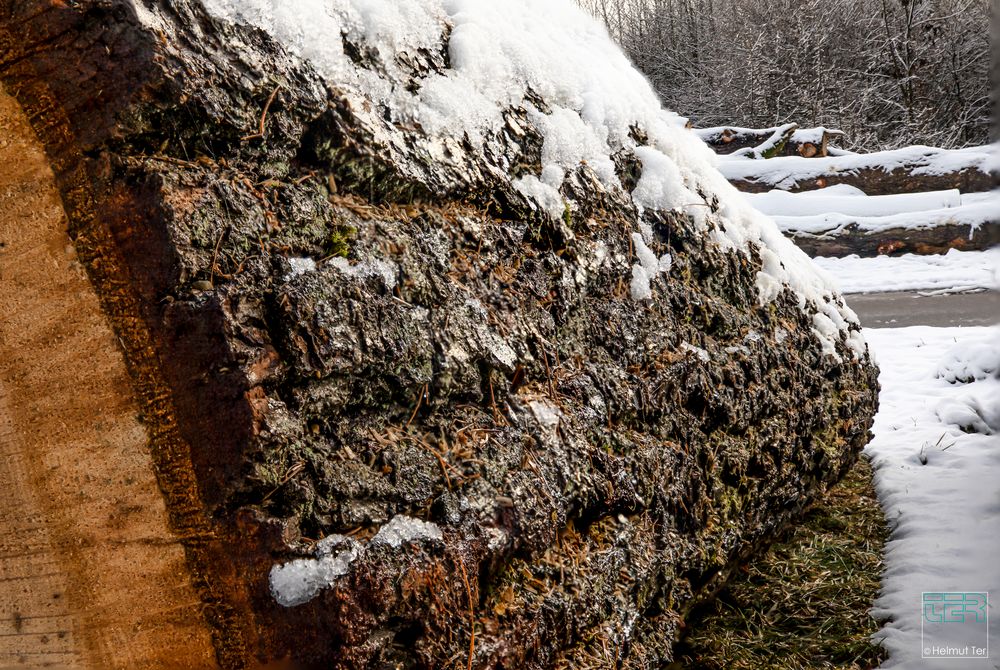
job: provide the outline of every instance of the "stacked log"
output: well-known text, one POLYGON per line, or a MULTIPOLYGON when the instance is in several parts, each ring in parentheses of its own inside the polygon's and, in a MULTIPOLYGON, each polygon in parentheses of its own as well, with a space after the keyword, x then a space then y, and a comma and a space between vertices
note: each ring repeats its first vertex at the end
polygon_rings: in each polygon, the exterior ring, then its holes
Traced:
POLYGON ((882 195, 956 189, 963 193, 985 192, 997 186, 997 173, 990 168, 991 149, 986 147, 969 150, 946 150, 923 147, 913 147, 901 150, 810 159, 788 157, 762 161, 735 160, 722 162, 719 169, 741 192, 760 193, 775 189, 797 192, 815 190, 837 185, 854 186, 869 195, 882 195))
POLYGON ((695 129, 695 133, 719 155, 728 155, 747 150, 756 150, 773 139, 776 134, 783 135, 787 134, 787 138, 779 150, 766 157, 783 156, 799 156, 808 158, 829 156, 834 146, 844 135, 843 131, 824 127, 806 128, 799 128, 797 124, 793 124, 763 129, 754 129, 726 126, 711 128, 695 129))
POLYGON ((854 254, 864 257, 907 254, 933 255, 946 253, 953 248, 962 251, 976 251, 988 249, 1000 244, 1000 228, 997 224, 998 216, 994 214, 976 224, 957 223, 947 215, 925 227, 890 227, 873 230, 865 229, 864 223, 847 218, 830 230, 817 233, 804 230, 798 227, 795 216, 777 220, 784 233, 811 256, 841 257, 854 254))
MULTIPOLYGON (((820 152, 795 143, 795 134, 788 131, 789 126, 761 130, 717 128, 694 131, 721 156, 720 169, 724 176, 740 190, 754 195, 775 191, 793 193, 821 192, 832 187, 851 188, 873 197, 955 190, 957 194, 977 200, 975 205, 960 211, 945 209, 903 215, 897 212, 889 216, 851 216, 832 208, 823 223, 790 209, 776 216, 781 229, 811 255, 941 253, 949 249, 980 250, 994 246, 1000 238, 1000 199, 983 195, 999 186, 993 146, 951 150, 917 146, 863 154, 838 151, 832 156, 827 148, 820 152), (778 136, 788 137, 781 156, 772 150, 780 143, 778 136), (796 156, 786 148, 793 145, 796 156)), ((810 131, 826 140, 826 128, 810 131)))

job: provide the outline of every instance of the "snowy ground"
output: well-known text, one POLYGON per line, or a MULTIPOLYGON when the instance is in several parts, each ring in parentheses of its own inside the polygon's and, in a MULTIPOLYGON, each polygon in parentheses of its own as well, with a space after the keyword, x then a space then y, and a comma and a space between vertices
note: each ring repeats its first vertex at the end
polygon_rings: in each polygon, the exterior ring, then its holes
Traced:
POLYGON ((898 257, 881 256, 870 258, 861 258, 855 255, 842 258, 821 257, 814 259, 817 264, 832 275, 844 293, 863 293, 901 291, 958 291, 998 287, 998 270, 1000 266, 1000 247, 985 251, 971 251, 967 252, 952 250, 943 255, 917 255, 909 254, 898 257))
MULTIPOLYGON (((864 333, 881 369, 880 409, 873 428, 874 438, 865 451, 875 467, 875 486, 892 533, 886 548, 882 592, 872 612, 888 621, 878 635, 890 655, 883 668, 936 668, 1000 669, 1000 619, 992 602, 983 615, 993 620, 978 624, 975 612, 967 611, 965 622, 936 621, 940 605, 924 601, 925 593, 947 593, 968 610, 976 609, 984 592, 1000 599, 1000 374, 1000 327, 944 327, 914 326, 905 328, 866 329, 864 333), (976 646, 993 658, 926 658, 944 651, 974 654, 976 646)), ((952 251, 940 256, 818 258, 815 262, 829 272, 846 293, 915 290, 939 293, 997 286, 1000 249, 983 252, 952 251)))
MULTIPOLYGON (((937 668, 1000 669, 1000 615, 994 604, 1000 597, 1000 327, 935 327, 921 325, 902 328, 869 328, 863 331, 881 370, 880 407, 866 453, 874 465, 876 490, 892 534, 886 546, 881 592, 872 613, 885 623, 876 637, 890 654, 883 667, 919 670, 937 668)), ((754 207, 774 218, 782 230, 834 232, 849 225, 866 230, 930 227, 944 222, 969 224, 974 229, 1000 212, 999 193, 959 194, 957 190, 870 197, 853 187, 841 185, 797 195, 780 191, 744 196, 754 207)), ((1000 249, 974 252, 951 251, 945 255, 862 258, 814 258, 847 294, 913 291, 940 294, 999 288, 1000 249)), ((923 161, 925 172, 942 173, 964 166, 983 168, 990 163, 988 148, 951 151, 914 147, 875 155, 847 155, 816 159, 782 157, 761 161, 723 157, 719 167, 729 179, 754 177, 784 188, 825 173, 883 163, 886 170, 906 162, 923 161)), ((967 296, 914 298, 914 310, 920 310, 920 301, 958 300, 967 296)))
POLYGON ((898 329, 868 329, 865 334, 881 368, 881 407, 874 424, 875 437, 865 451, 874 464, 876 489, 893 532, 886 548, 882 595, 875 604, 874 614, 890 619, 879 634, 890 655, 883 668, 1000 668, 1000 634, 994 601, 988 609, 991 630, 989 659, 944 660, 921 658, 936 647, 986 646, 985 625, 976 624, 970 612, 965 624, 929 621, 937 616, 934 604, 924 619, 922 592, 971 592, 964 603, 970 610, 978 606, 980 596, 971 593, 988 592, 995 599, 1000 597, 1000 405, 1000 328, 937 328, 918 326, 898 329), (951 644, 948 636, 958 639, 964 635, 962 644, 951 644))

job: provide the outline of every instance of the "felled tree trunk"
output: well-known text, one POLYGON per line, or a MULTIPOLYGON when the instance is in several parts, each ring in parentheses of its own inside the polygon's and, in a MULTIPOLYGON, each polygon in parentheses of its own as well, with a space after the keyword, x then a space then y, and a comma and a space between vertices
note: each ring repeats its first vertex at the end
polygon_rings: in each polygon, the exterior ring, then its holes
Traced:
MULTIPOLYGON (((812 175, 796 179, 793 185, 781 189, 793 192, 803 192, 840 184, 845 184, 859 188, 869 195, 885 195, 903 193, 914 193, 955 188, 964 193, 982 192, 994 188, 995 178, 975 168, 970 168, 945 174, 930 175, 916 172, 915 168, 903 167, 886 172, 880 168, 858 170, 850 173, 812 175)), ((731 180, 732 184, 742 191, 752 193, 762 193, 777 188, 782 179, 758 179, 752 177, 744 179, 740 178, 731 180)))
POLYGON ((870 257, 889 254, 941 254, 953 249, 968 251, 988 249, 1000 243, 1000 224, 995 219, 974 227, 967 224, 941 223, 942 225, 925 228, 893 228, 869 231, 848 225, 828 233, 814 233, 787 229, 786 234, 801 248, 811 256, 841 257, 856 254, 863 257, 870 257))
POLYGON ((841 184, 857 187, 869 195, 883 195, 957 189, 964 193, 988 191, 997 186, 997 174, 989 168, 988 156, 991 150, 986 146, 976 153, 965 150, 953 151, 927 148, 925 154, 919 156, 920 146, 904 150, 813 159, 782 158, 769 161, 727 161, 719 167, 735 187, 744 192, 760 193, 775 189, 797 192, 808 191, 841 184))
MULTIPOLYGON (((391 122, 369 94, 324 77, 261 30, 212 18, 199 0, 0 1, 0 77, 45 146, 74 244, 125 356, 167 516, 169 540, 185 550, 184 586, 195 592, 220 665, 235 668, 288 657, 305 666, 334 667, 662 667, 689 611, 845 473, 866 441, 875 403, 876 370, 857 339, 856 323, 822 347, 816 336, 817 310, 840 308, 837 295, 805 304, 786 285, 761 304, 762 248, 740 255, 715 244, 691 215, 647 209, 654 250, 673 262, 651 281, 656 298, 639 303, 628 292, 638 215, 625 186, 639 161, 625 150, 618 157, 622 186, 609 186, 583 164, 560 186, 566 214, 546 216, 515 186, 511 172, 540 163, 541 135, 526 107, 547 109, 547 101, 528 98, 504 111, 507 127, 488 136, 487 143, 431 141, 420 127, 391 122)), ((446 29, 440 48, 393 56, 418 76, 449 70, 446 29)), ((379 52, 342 37, 353 67, 383 73, 379 52)), ((144 667, 185 667, 167 648, 144 667)), ((66 504, 60 512, 84 524, 92 513, 66 504)), ((180 622, 157 619, 166 630, 191 624, 189 611, 180 622)))

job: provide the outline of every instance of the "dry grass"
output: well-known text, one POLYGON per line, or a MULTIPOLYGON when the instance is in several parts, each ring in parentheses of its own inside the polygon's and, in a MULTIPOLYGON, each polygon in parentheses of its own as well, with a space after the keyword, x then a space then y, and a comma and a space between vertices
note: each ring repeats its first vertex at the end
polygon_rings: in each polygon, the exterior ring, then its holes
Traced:
POLYGON ((878 591, 881 568, 881 552, 885 537, 884 521, 871 484, 871 469, 863 458, 840 484, 818 503, 788 539, 773 546, 766 555, 745 568, 710 607, 689 622, 690 632, 680 647, 676 667, 731 670, 770 668, 786 670, 830 668, 865 669, 878 666, 883 651, 870 643, 870 636, 879 628, 867 613, 878 591))

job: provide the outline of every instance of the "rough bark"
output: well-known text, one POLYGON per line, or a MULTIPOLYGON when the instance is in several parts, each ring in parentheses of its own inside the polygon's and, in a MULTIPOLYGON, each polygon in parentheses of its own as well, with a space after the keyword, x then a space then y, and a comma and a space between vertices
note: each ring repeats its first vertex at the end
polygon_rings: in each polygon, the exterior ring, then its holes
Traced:
MULTIPOLYGON (((488 152, 450 145, 451 163, 427 161, 419 129, 390 126, 355 95, 328 84, 259 31, 215 22, 196 0, 156 0, 137 7, 127 0, 0 0, 0 77, 26 110, 49 154, 78 248, 125 350, 150 427, 151 446, 174 527, 212 530, 183 538, 224 667, 289 656, 320 667, 552 667, 659 667, 667 661, 685 614, 849 468, 866 440, 876 401, 876 369, 838 343, 838 358, 821 353, 809 314, 790 291, 761 307, 754 282, 761 259, 724 251, 678 213, 646 212, 661 252, 672 252, 675 266, 648 307, 631 302, 623 276, 637 215, 624 189, 605 189, 586 165, 568 177, 562 191, 579 206, 558 221, 535 213, 506 176, 517 166, 537 164, 541 146, 523 108, 509 109, 510 128, 488 138, 488 152), (434 520, 444 536, 396 549, 373 543, 332 588, 300 607, 280 608, 267 589, 272 564, 309 553, 320 536, 346 532, 362 543, 397 514, 434 520), (356 270, 333 261, 296 276, 287 258, 346 255, 356 270), (592 264, 598 242, 619 261, 592 264)), ((415 72, 445 70, 447 51, 406 55, 415 72)), ((361 45, 346 45, 361 63, 374 57, 361 45)), ((623 182, 636 167, 635 157, 622 155, 623 182)))

